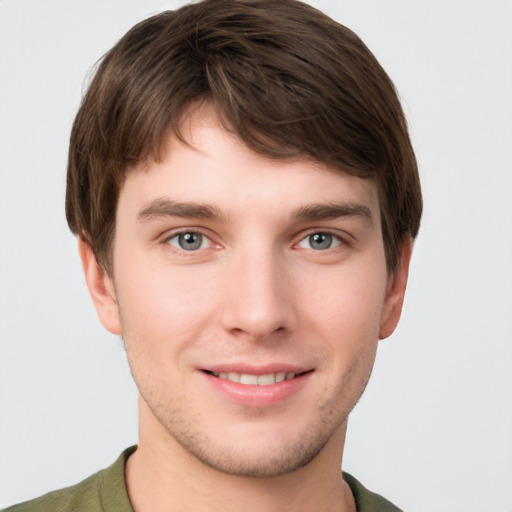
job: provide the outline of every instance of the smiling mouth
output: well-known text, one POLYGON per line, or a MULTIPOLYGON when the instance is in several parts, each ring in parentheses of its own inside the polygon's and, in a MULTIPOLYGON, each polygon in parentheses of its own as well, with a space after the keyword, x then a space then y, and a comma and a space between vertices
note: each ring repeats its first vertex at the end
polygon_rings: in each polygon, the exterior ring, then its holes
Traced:
POLYGON ((207 370, 203 370, 208 374, 220 379, 251 386, 267 386, 293 379, 308 372, 299 373, 289 372, 282 372, 270 373, 261 375, 233 372, 215 372, 207 370))

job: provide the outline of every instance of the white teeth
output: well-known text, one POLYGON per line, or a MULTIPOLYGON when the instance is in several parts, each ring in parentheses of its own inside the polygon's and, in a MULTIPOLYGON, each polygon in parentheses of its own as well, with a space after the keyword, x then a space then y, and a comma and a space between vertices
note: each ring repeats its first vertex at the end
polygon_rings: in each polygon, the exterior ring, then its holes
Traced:
POLYGON ((258 383, 258 377, 257 375, 245 374, 241 374, 240 377, 240 383, 242 384, 253 385, 257 385, 258 383))
POLYGON ((277 383, 284 381, 286 378, 286 373, 284 372, 280 372, 276 374, 275 381, 277 383))
POLYGON ((241 376, 239 373, 233 372, 229 372, 226 378, 231 381, 239 383, 240 381, 241 376))
POLYGON ((262 375, 258 376, 257 381, 258 385, 270 385, 275 383, 276 382, 275 378, 275 374, 265 374, 267 375, 262 375))
POLYGON ((211 372, 217 377, 226 380, 247 385, 260 385, 264 386, 282 382, 285 380, 293 379, 296 375, 293 371, 287 373, 283 372, 273 373, 263 375, 243 374, 235 372, 211 372))

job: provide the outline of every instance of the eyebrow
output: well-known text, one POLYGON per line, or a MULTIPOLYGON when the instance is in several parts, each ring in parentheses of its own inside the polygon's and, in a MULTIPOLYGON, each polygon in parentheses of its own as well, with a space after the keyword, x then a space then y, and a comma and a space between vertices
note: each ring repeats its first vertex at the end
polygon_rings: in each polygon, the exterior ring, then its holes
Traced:
POLYGON ((307 221, 317 221, 333 219, 344 217, 351 217, 360 218, 372 225, 373 225, 373 216, 371 210, 368 206, 358 203, 348 202, 344 202, 340 203, 314 204, 301 207, 292 213, 292 220, 307 221))
MULTIPOLYGON (((205 219, 225 221, 225 217, 218 208, 208 204, 192 202, 181 202, 165 198, 160 198, 153 201, 139 212, 136 219, 140 222, 161 217, 177 217, 186 218, 205 219)), ((291 221, 317 221, 340 218, 341 217, 359 217, 373 225, 373 217, 370 208, 360 203, 344 202, 342 203, 312 204, 303 206, 294 211, 291 215, 291 221)))
POLYGON ((174 217, 223 220, 225 218, 216 207, 207 204, 192 202, 181 202, 164 198, 160 198, 153 201, 139 212, 136 219, 141 222, 161 217, 174 217))

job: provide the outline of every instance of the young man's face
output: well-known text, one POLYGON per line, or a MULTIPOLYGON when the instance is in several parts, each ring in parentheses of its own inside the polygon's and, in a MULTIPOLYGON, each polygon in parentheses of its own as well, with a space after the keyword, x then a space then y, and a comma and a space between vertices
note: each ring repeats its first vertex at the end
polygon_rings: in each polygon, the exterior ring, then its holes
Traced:
POLYGON ((141 394, 141 443, 168 443, 213 467, 229 473, 267 476, 287 473, 304 465, 332 443, 342 445, 347 416, 360 396, 371 373, 378 338, 390 335, 398 320, 407 272, 406 262, 390 277, 386 268, 376 185, 303 159, 291 162, 271 161, 252 152, 237 139, 222 129, 210 109, 204 108, 195 113, 183 130, 190 147, 170 137, 164 161, 130 172, 121 191, 117 210, 112 281, 96 267, 87 247, 81 247, 86 274, 102 323, 112 332, 122 334, 133 375, 141 394))

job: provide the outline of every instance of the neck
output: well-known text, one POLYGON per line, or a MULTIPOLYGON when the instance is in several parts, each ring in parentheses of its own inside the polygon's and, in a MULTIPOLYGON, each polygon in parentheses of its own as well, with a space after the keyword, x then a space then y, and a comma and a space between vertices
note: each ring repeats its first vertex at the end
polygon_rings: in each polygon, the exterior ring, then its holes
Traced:
POLYGON ((282 512, 300 510, 306 512, 321 511, 355 512, 355 505, 349 487, 342 479, 341 462, 346 430, 346 424, 339 428, 316 457, 307 465, 293 472, 275 477, 249 477, 227 474, 204 464, 184 449, 158 424, 152 420, 146 421, 141 416, 139 448, 128 460, 126 467, 126 478, 128 493, 135 512, 163 512, 187 510, 215 512, 254 511, 282 512))

